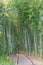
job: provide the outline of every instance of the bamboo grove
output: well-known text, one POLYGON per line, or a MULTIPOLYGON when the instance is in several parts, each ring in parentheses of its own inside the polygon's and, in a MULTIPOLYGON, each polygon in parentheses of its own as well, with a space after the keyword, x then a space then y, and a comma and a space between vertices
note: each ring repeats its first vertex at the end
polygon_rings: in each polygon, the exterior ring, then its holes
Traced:
POLYGON ((43 0, 0 0, 0 54, 8 54, 9 55, 14 53, 19 50, 23 50, 28 53, 31 54, 34 50, 35 54, 38 54, 39 52, 40 56, 43 56, 43 0))

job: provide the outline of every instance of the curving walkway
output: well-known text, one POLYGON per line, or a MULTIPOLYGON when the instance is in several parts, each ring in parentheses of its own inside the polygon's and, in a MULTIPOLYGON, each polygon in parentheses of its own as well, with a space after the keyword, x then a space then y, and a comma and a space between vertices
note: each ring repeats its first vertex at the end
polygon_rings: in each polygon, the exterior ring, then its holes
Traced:
POLYGON ((25 55, 23 54, 17 54, 16 57, 16 62, 17 62, 16 65, 39 65, 43 65, 43 60, 40 61, 35 59, 29 58, 25 55), (17 60, 17 59, 18 59, 19 60, 17 60), (17 64, 17 63, 18 63, 19 64, 17 64))
POLYGON ((33 59, 28 58, 23 54, 18 54, 18 58, 17 63, 19 65, 35 65, 32 60, 33 59))

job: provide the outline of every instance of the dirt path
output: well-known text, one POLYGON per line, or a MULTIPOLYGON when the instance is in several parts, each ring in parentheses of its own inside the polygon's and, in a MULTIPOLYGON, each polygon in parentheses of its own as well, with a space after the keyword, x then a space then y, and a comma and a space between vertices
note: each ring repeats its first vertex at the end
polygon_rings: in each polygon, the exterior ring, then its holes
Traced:
POLYGON ((19 54, 19 56, 18 65, 32 65, 32 63, 25 55, 21 54, 19 54))
POLYGON ((43 65, 43 60, 39 61, 40 60, 31 59, 31 60, 24 55, 22 54, 17 55, 19 56, 18 60, 17 64, 18 62, 18 65, 43 65), (33 63, 32 64, 32 62, 33 62, 33 63))

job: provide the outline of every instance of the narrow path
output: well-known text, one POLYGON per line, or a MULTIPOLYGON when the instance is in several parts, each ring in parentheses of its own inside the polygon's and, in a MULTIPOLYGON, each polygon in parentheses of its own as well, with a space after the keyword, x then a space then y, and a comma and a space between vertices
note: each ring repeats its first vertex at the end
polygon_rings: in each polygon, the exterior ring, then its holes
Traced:
POLYGON ((17 54, 19 55, 16 55, 15 59, 16 57, 16 65, 39 65, 43 65, 43 60, 40 60, 28 57, 26 55, 22 54, 17 54), (17 59, 18 57, 18 61, 17 59), (18 63, 19 64, 17 64, 17 63, 18 63))
POLYGON ((18 63, 17 61, 18 65, 35 65, 32 60, 33 59, 28 58, 23 54, 18 54, 19 58, 18 59, 18 63))

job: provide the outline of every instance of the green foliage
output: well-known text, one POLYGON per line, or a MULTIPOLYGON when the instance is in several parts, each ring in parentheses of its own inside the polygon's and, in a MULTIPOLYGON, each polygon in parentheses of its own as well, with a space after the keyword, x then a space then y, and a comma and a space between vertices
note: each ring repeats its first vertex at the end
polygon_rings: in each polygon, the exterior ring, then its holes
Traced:
MULTIPOLYGON (((0 1, 0 50, 1 48, 0 54, 1 54, 5 53, 10 55, 11 54, 17 51, 18 50, 25 50, 25 40, 26 42, 27 46, 30 41, 31 51, 32 53, 33 49, 35 52, 34 46, 36 42, 37 50, 40 45, 39 43, 39 45, 37 44, 41 41, 38 40, 38 36, 40 39, 40 35, 41 31, 43 36, 43 17, 42 19, 43 15, 42 13, 43 11, 43 0, 19 0, 21 1, 17 0, 11 0, 13 1, 8 0, 10 1, 0 1), (29 35, 29 40, 30 40, 28 43, 28 37, 29 35), (25 34, 24 30, 25 32, 26 30, 26 35, 25 34), (26 40, 25 37, 25 35, 26 36, 26 40), (35 36, 36 34, 36 38, 35 36)), ((29 51, 29 48, 26 47, 28 51, 29 51)))
POLYGON ((9 60, 3 59, 5 60, 0 60, 0 64, 3 65, 1 64, 6 65, 15 65, 15 64, 8 61, 9 60))

